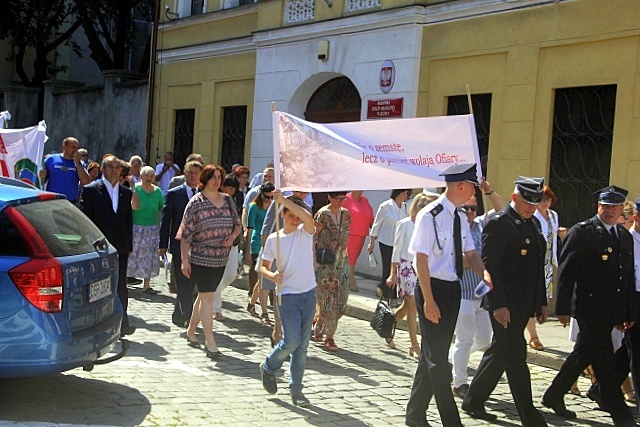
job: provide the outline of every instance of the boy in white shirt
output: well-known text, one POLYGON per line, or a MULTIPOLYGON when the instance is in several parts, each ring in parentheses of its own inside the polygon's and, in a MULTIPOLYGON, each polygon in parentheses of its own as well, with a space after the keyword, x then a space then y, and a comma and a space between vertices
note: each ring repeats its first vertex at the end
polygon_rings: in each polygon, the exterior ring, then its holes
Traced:
POLYGON ((278 306, 283 332, 283 338, 260 365, 263 386, 268 393, 274 394, 278 391, 275 374, 287 359, 290 359, 290 382, 289 387, 293 403, 297 406, 307 406, 311 403, 302 393, 302 380, 306 363, 307 350, 311 332, 311 328, 316 306, 316 286, 313 262, 313 242, 315 229, 313 217, 305 208, 302 200, 294 196, 284 198, 281 191, 275 190, 273 194, 274 200, 283 205, 282 213, 284 221, 283 229, 270 235, 265 243, 260 271, 263 276, 280 285, 279 293, 281 300, 278 306), (276 257, 277 232, 280 236, 280 258, 277 262, 278 268, 275 272, 271 272, 271 266, 276 257))

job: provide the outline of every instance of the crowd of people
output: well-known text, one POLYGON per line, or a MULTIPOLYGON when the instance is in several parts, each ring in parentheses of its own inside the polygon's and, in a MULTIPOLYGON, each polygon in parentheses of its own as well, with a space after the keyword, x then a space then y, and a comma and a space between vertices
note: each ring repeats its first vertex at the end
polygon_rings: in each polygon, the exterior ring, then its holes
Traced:
MULTIPOLYGON (((223 321, 221 291, 242 272, 248 273, 248 313, 272 328, 272 351, 260 365, 263 385, 268 393, 277 393, 276 373, 287 359, 290 363, 290 396, 297 407, 310 405, 302 392, 308 342, 313 339, 329 352, 340 351, 335 339, 339 320, 345 312, 350 292, 358 292, 354 267, 367 239, 370 255, 378 242, 382 271, 377 290, 380 300, 398 298, 403 302, 395 312, 397 321, 406 317, 411 345, 408 354, 419 361, 406 411, 407 426, 428 426, 426 411, 434 397, 443 426, 462 426, 455 398, 462 399, 461 409, 473 417, 491 422, 498 418, 483 407, 505 371, 523 426, 540 427, 548 425, 533 403, 530 374, 526 361, 527 346, 539 351, 545 350, 534 324, 547 321, 549 298, 556 298, 556 316, 563 325, 570 325, 575 348, 542 398, 542 404, 566 419, 577 416, 563 404, 565 393, 580 394, 575 380, 586 371, 594 382, 586 395, 611 415, 615 426, 637 425, 625 400, 636 403, 640 357, 640 329, 637 299, 640 288, 640 199, 626 203, 627 191, 612 185, 596 192, 597 214, 566 231, 552 207, 558 198, 542 178, 518 177, 509 200, 503 200, 486 180, 478 180, 476 164, 455 165, 442 172, 444 193, 422 192, 411 199, 412 189, 395 189, 375 213, 361 191, 333 191, 313 216, 311 193, 299 191, 284 193, 275 187, 272 164, 252 178, 248 167, 235 164, 229 174, 220 165, 206 164, 200 154, 191 153, 182 169, 169 151, 155 170, 136 155, 127 162, 109 153, 96 163, 72 136, 62 142, 62 153, 46 157, 39 177, 49 190, 62 193, 96 224, 117 250, 119 258, 118 295, 124 311, 121 336, 133 334, 136 328, 128 322, 128 283, 140 279, 143 294, 156 295, 149 280, 159 274, 159 257, 172 267, 170 280, 177 294, 171 322, 184 329, 188 346, 201 349, 212 360, 225 356, 214 340, 213 320, 223 321), (473 351, 485 352, 471 383, 466 372, 473 351), (492 204, 482 216, 477 197, 482 194, 492 204), (195 328, 202 325, 205 341, 200 343, 195 328), (273 322, 269 315, 268 300, 273 305, 273 322)), ((386 337, 386 345, 395 349, 393 339, 386 337)))

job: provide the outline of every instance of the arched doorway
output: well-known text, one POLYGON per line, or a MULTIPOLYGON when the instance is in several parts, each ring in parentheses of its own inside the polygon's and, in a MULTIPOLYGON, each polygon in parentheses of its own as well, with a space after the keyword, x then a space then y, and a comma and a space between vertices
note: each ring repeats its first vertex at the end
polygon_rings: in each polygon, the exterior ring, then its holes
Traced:
MULTIPOLYGON (((318 123, 328 123, 360 121, 361 113, 361 98, 357 89, 348 77, 341 76, 332 79, 326 82, 317 89, 310 98, 305 113, 305 120, 318 123)), ((313 209, 314 214, 321 207, 327 204, 327 193, 313 193, 313 198, 314 202, 313 209)))

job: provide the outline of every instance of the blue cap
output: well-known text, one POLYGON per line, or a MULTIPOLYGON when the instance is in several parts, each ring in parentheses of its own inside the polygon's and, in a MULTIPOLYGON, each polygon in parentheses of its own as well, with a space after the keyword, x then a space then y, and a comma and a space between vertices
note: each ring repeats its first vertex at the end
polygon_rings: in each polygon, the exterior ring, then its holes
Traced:
POLYGON ((477 179, 476 164, 460 164, 452 166, 448 168, 439 174, 440 176, 444 176, 446 182, 456 182, 467 181, 472 183, 475 185, 480 185, 477 179))
POLYGON ((640 211, 640 198, 636 198, 634 201, 637 210, 640 211))
POLYGON ((606 187, 601 189, 594 193, 598 198, 598 203, 602 204, 613 205, 618 205, 624 203, 628 194, 628 190, 613 185, 606 187))
POLYGON ((532 204, 540 204, 543 198, 544 178, 533 178, 520 176, 515 180, 516 188, 522 197, 527 203, 532 204))

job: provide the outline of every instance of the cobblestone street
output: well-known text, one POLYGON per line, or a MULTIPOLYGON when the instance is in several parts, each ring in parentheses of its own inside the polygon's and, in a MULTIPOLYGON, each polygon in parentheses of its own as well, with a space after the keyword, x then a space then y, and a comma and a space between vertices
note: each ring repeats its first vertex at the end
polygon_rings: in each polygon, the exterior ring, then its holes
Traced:
MULTIPOLYGON (((150 426, 244 425, 259 426, 375 426, 404 426, 404 409, 408 398, 416 364, 408 355, 409 342, 407 332, 398 330, 395 341, 399 349, 389 349, 364 320, 348 317, 341 318, 336 341, 341 350, 330 354, 314 343, 310 344, 305 381, 305 393, 312 403, 311 408, 303 409, 292 406, 287 389, 288 363, 278 377, 279 393, 272 397, 262 389, 258 366, 270 349, 269 338, 270 328, 262 325, 245 311, 246 291, 229 286, 223 293, 225 322, 214 322, 215 338, 226 357, 214 363, 202 351, 188 346, 182 329, 175 327, 170 321, 174 298, 163 285, 154 280, 154 287, 163 292, 155 297, 142 294, 139 286, 131 287, 129 312, 137 331, 130 339, 131 347, 125 358, 110 364, 97 366, 91 373, 79 369, 45 378, 0 380, 0 421, 0 425, 37 426, 77 425, 150 426)), ((569 422, 542 409, 550 425, 572 426, 581 425, 611 425, 610 419, 585 397, 567 396, 567 407, 577 412, 579 419, 569 422)), ((503 379, 486 407, 500 416, 499 426, 520 426, 507 384, 503 379)), ((556 373, 553 369, 530 365, 535 403, 538 408, 541 395, 556 373)), ((434 426, 441 426, 433 400, 428 421, 434 426)), ((489 425, 472 419, 461 413, 465 426, 489 425)), ((471 366, 477 366, 481 353, 472 354, 471 366)), ((588 380, 580 379, 581 390, 586 391, 588 380)))

